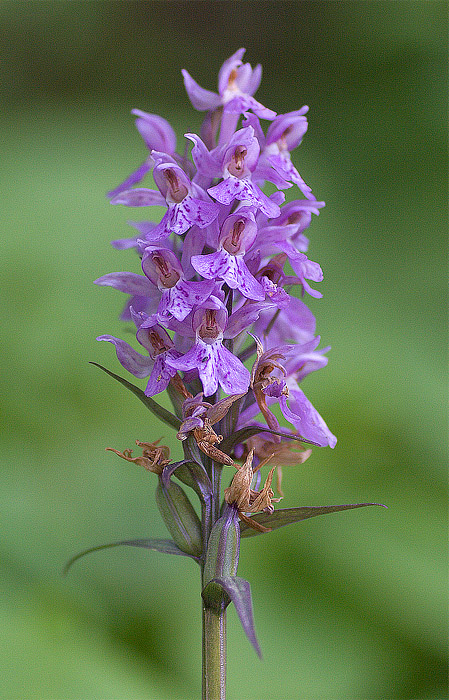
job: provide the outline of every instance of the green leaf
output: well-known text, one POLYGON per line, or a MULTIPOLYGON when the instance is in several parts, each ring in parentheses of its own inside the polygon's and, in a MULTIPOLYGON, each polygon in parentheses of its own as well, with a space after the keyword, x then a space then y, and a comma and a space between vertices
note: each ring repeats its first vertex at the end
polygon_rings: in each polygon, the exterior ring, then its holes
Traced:
POLYGON ((244 631, 248 639, 254 648, 259 657, 261 657, 261 650, 256 637, 254 624, 251 594, 249 582, 240 577, 234 576, 223 576, 219 577, 214 577, 202 592, 203 598, 207 598, 207 589, 215 584, 221 587, 234 604, 244 631))
MULTIPOLYGON (((273 529, 277 529, 286 525, 304 520, 312 517, 353 509, 369 506, 380 506, 386 508, 383 504, 375 503, 361 503, 354 504, 327 506, 300 507, 283 509, 278 509, 271 514, 267 513, 257 513, 250 518, 266 527, 273 529)), ((250 537, 262 534, 260 531, 253 529, 245 523, 240 522, 241 537, 250 537)))
POLYGON ((196 558, 179 549, 175 543, 170 540, 158 539, 137 539, 133 540, 127 540, 100 545, 84 550, 71 558, 64 567, 63 575, 66 575, 73 564, 78 560, 87 554, 105 549, 126 545, 125 546, 139 547, 157 551, 164 553, 185 556, 189 556, 196 560, 196 558))
POLYGON ((289 439, 316 446, 320 446, 319 444, 296 435, 290 434, 283 432, 273 430, 267 427, 253 426, 249 426, 240 429, 223 440, 220 445, 221 450, 229 454, 236 445, 245 441, 254 435, 261 433, 268 433, 281 436, 286 439, 289 439))
POLYGON ((146 396, 142 390, 118 375, 99 364, 95 362, 90 362, 90 364, 95 365, 122 384, 138 397, 150 411, 156 415, 159 419, 177 430, 179 430, 181 423, 180 419, 166 409, 161 406, 150 397, 146 396))

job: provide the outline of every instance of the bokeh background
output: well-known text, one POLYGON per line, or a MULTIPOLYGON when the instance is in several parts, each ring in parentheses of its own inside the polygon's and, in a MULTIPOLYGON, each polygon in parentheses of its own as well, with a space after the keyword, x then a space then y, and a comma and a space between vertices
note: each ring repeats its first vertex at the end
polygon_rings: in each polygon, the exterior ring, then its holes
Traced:
POLYGON ((233 610, 229 614, 228 692, 230 700, 440 700, 447 697, 445 332, 447 3, 404 1, 194 2, 4 2, 0 3, 2 237, 2 431, 0 489, 2 521, 0 696, 8 700, 189 700, 200 696, 200 611, 198 569, 190 560, 128 548, 102 551, 76 563, 66 579, 60 573, 67 558, 85 547, 126 538, 167 535, 153 501, 153 477, 104 451, 163 436, 181 454, 171 434, 135 398, 87 362, 93 360, 120 371, 112 346, 94 341, 98 333, 125 334, 118 317, 124 299, 114 290, 95 287, 91 281, 110 271, 139 268, 131 251, 114 251, 108 241, 132 234, 125 220, 144 214, 108 204, 104 193, 122 181, 147 155, 129 112, 135 107, 169 118, 179 135, 199 129, 202 117, 189 106, 179 71, 185 66, 201 85, 215 91, 219 65, 241 45, 247 48, 246 61, 263 64, 264 76, 257 98, 280 114, 309 104, 309 132, 294 157, 301 174, 327 206, 310 227, 310 257, 324 267, 323 300, 310 300, 324 344, 333 345, 328 368, 307 378, 304 389, 340 440, 335 450, 317 449, 305 465, 284 470, 285 506, 377 501, 389 505, 318 518, 243 542, 239 574, 251 580, 257 629, 265 659, 260 663, 244 636, 233 610))

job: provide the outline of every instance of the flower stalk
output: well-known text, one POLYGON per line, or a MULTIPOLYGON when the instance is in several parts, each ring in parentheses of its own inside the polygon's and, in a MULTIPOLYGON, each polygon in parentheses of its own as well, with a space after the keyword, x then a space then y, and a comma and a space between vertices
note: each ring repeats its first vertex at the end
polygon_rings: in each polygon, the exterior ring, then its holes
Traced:
POLYGON ((212 608, 203 603, 203 607, 202 612, 203 616, 202 627, 203 631, 202 642, 202 700, 225 700, 226 696, 226 609, 223 605, 218 611, 212 608))
POLYGON ((302 298, 323 296, 312 285, 323 279, 321 267, 306 256, 309 242, 304 233, 325 203, 316 199, 290 159, 307 130, 307 107, 280 116, 253 98, 261 79, 261 67, 243 63, 244 49, 237 50, 219 70, 217 94, 199 86, 186 70, 182 71, 185 86, 193 107, 206 113, 200 135, 185 133, 191 152, 177 146, 176 133, 165 118, 135 109, 136 125, 147 150, 145 161, 108 195, 112 204, 136 207, 164 206, 163 219, 131 222, 138 235, 113 241, 114 248, 135 251, 141 272, 111 272, 95 280, 98 285, 112 287, 128 296, 121 318, 135 325, 135 339, 144 354, 122 339, 102 334, 97 339, 112 344, 121 367, 139 379, 147 379, 144 390, 104 367, 96 365, 136 395, 151 413, 175 430, 184 458, 173 463, 169 448, 150 435, 152 442, 137 441, 143 455, 134 457, 131 450, 110 449, 120 457, 147 470, 156 476, 156 502, 172 540, 127 540, 89 549, 71 559, 67 567, 86 553, 110 546, 129 545, 192 558, 200 567, 203 614, 203 700, 224 700, 226 683, 226 607, 233 603, 247 638, 260 656, 254 625, 250 584, 237 575, 241 538, 264 535, 276 528, 311 517, 374 504, 274 509, 282 497, 281 468, 301 464, 311 455, 310 446, 335 447, 336 439, 301 387, 306 376, 326 366, 328 346, 319 350, 320 337, 315 335, 316 320, 302 298), (167 390, 173 410, 164 409, 154 397, 167 390), (301 197, 285 203, 285 189, 298 188, 301 197), (140 186, 143 179, 151 173, 155 188, 140 186), (275 186, 271 196, 263 192, 266 181, 275 186), (277 498, 272 488, 277 467, 277 498), (270 468, 263 482, 260 471, 270 468))

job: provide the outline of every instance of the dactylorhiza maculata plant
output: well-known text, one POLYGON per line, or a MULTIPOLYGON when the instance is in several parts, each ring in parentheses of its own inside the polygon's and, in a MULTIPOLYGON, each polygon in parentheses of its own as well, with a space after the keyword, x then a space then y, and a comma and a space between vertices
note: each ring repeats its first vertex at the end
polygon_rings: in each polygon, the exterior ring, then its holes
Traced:
POLYGON ((137 378, 148 378, 144 390, 102 367, 141 399, 148 409, 175 430, 185 458, 172 462, 169 451, 153 434, 148 442, 136 441, 143 454, 134 458, 130 449, 111 451, 157 475, 156 502, 172 539, 127 540, 86 550, 91 551, 121 544, 189 557, 200 566, 203 613, 203 699, 225 698, 225 617, 228 604, 233 603, 248 639, 260 655, 254 628, 250 584, 237 574, 241 538, 263 534, 310 517, 370 505, 366 503, 334 506, 275 509, 273 504, 281 500, 281 468, 303 463, 311 454, 310 446, 335 447, 336 438, 300 387, 307 375, 326 366, 328 348, 317 349, 321 338, 315 334, 316 320, 303 299, 308 295, 318 299, 322 294, 309 284, 319 283, 324 278, 319 264, 307 258, 309 242, 304 233, 324 205, 312 193, 291 160, 291 152, 298 147, 307 130, 307 106, 280 116, 253 98, 261 79, 261 67, 242 62, 245 50, 240 49, 221 65, 216 93, 200 87, 186 70, 182 71, 185 87, 193 107, 206 113, 200 135, 187 132, 179 154, 175 132, 165 118, 135 109, 136 126, 148 150, 147 159, 120 185, 109 193, 111 204, 135 207, 163 206, 166 210, 160 222, 130 222, 138 234, 112 243, 116 249, 133 249, 141 260, 141 273, 122 271, 103 275, 95 284, 113 287, 129 296, 121 318, 136 325, 136 340, 143 348, 142 354, 122 339, 102 334, 97 340, 111 342, 122 367, 137 378), (170 412, 152 398, 167 390, 173 407, 170 412), (285 204, 284 189, 298 188, 301 197, 285 204), (140 187, 141 180, 151 173, 156 187, 140 187), (262 191, 266 182, 275 186, 272 195, 262 191), (273 497, 272 482, 276 468, 277 497, 273 497), (266 465, 270 469, 262 485, 261 471, 266 465), (199 498, 199 516, 191 501, 199 498), (227 486, 221 494, 222 476, 227 486))

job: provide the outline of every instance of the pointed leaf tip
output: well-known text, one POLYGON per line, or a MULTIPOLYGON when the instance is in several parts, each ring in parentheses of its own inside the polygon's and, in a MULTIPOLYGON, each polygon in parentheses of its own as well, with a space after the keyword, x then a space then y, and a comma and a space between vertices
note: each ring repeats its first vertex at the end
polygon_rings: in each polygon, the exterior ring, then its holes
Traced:
POLYGON ((197 561, 197 558, 190 555, 179 549, 173 541, 161 539, 136 539, 134 540, 127 540, 110 543, 96 546, 86 549, 70 558, 63 570, 62 575, 65 576, 76 561, 88 554, 105 549, 121 546, 128 546, 144 548, 164 553, 185 556, 189 556, 197 561))
POLYGON ((91 361, 89 363, 100 368, 106 373, 124 386, 138 397, 146 407, 162 421, 169 425, 177 430, 181 427, 181 421, 176 416, 166 409, 161 406, 153 399, 145 394, 140 388, 129 382, 125 379, 114 373, 98 363, 91 361))
MULTIPOLYGON (((308 506, 275 510, 272 514, 263 512, 252 515, 252 519, 265 527, 269 527, 273 530, 289 524, 301 521, 313 517, 353 509, 370 506, 379 506, 387 508, 384 504, 376 503, 359 503, 357 504, 351 504, 327 506, 308 506)), ((240 522, 241 537, 249 537, 261 534, 260 532, 251 528, 243 522, 240 522)))

